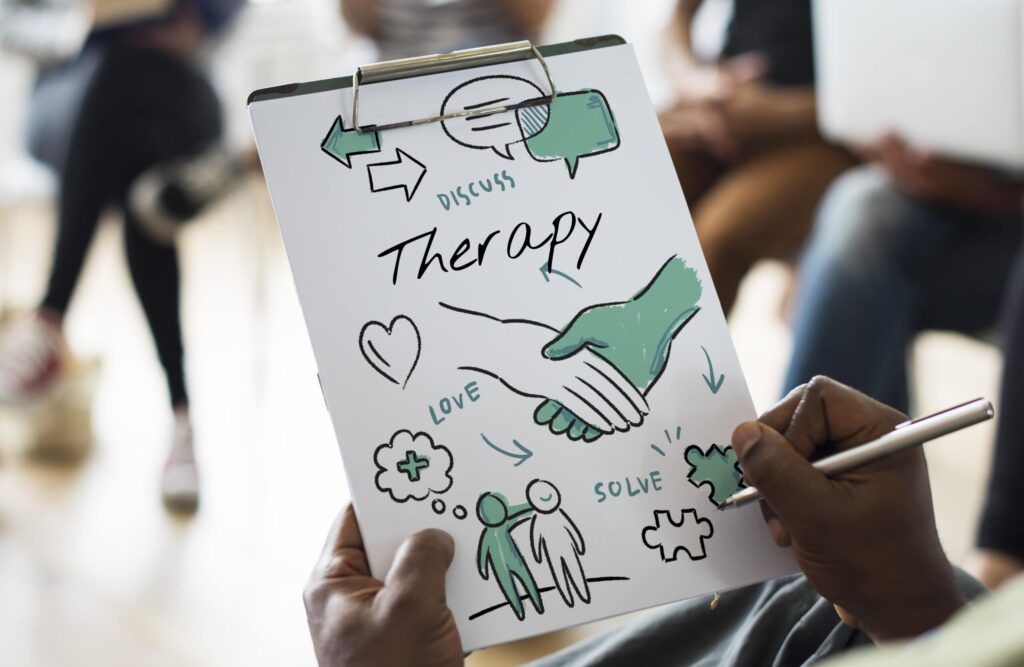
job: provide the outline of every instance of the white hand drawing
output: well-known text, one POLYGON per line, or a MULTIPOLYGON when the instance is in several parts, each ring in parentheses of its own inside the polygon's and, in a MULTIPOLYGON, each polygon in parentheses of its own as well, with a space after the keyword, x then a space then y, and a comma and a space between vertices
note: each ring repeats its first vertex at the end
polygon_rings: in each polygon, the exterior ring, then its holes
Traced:
POLYGON ((649 408, 643 395, 611 363, 587 349, 564 359, 555 360, 546 358, 542 353, 543 348, 558 333, 554 328, 528 320, 502 320, 489 315, 441 304, 447 311, 463 315, 457 325, 463 332, 470 331, 471 335, 460 336, 464 341, 457 353, 461 368, 482 373, 497 379, 510 390, 523 396, 557 401, 583 421, 606 433, 624 431, 641 424, 649 408))
POLYGON ((591 599, 589 584, 580 558, 586 551, 584 539, 579 529, 561 506, 561 495, 557 488, 549 482, 537 479, 532 481, 527 487, 527 499, 535 513, 531 518, 529 531, 532 557, 540 565, 546 561, 555 586, 566 605, 574 607, 576 595, 583 603, 589 603, 591 599))

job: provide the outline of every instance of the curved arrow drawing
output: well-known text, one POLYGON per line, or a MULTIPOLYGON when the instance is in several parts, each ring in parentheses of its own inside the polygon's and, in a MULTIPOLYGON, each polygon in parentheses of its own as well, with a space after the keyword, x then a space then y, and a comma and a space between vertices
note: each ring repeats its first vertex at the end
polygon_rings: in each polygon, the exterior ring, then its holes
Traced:
POLYGON ((582 288, 581 284, 567 274, 558 270, 551 270, 547 261, 540 267, 540 271, 546 282, 551 282, 550 275, 557 275, 567 280, 578 287, 582 288))
POLYGON ((424 165, 400 148, 396 148, 396 159, 367 165, 371 193, 401 188, 404 192, 407 202, 411 201, 425 175, 427 170, 424 165))
POLYGON ((513 467, 517 467, 532 457, 533 452, 520 443, 517 439, 513 439, 512 442, 519 451, 517 452, 511 452, 499 447, 489 440, 485 435, 481 433, 481 437, 485 443, 492 449, 506 456, 517 460, 513 467))
POLYGON ((701 345, 709 367, 709 373, 702 376, 711 392, 717 394, 724 382, 725 378, 724 374, 721 374, 716 381, 714 368, 708 351, 701 345))

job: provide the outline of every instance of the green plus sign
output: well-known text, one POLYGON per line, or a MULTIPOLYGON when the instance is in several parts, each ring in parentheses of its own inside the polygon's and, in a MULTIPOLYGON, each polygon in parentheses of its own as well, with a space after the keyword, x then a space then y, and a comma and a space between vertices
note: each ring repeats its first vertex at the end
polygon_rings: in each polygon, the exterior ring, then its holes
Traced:
POLYGON ((420 457, 416 455, 415 451, 407 451, 405 460, 398 463, 397 467, 398 471, 405 473, 411 482, 419 481, 420 477, 420 471, 430 466, 428 457, 420 457))

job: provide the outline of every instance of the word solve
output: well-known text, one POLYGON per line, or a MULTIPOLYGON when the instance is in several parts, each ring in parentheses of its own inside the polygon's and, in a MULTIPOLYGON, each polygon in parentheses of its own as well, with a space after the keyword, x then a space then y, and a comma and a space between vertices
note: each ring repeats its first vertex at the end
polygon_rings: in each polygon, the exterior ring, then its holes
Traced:
POLYGON ((609 497, 616 498, 622 496, 630 497, 662 491, 662 479, 660 471, 655 470, 641 476, 626 477, 623 481, 614 480, 606 482, 602 481, 595 484, 594 490, 598 503, 604 503, 609 497))

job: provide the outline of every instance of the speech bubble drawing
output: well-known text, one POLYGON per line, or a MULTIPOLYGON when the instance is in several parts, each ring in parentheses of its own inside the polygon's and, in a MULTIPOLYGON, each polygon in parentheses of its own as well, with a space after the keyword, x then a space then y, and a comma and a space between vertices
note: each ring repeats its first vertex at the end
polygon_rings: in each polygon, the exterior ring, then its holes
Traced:
POLYGON ((435 444, 431 436, 424 432, 413 433, 408 430, 400 430, 393 434, 389 442, 380 445, 375 449, 373 457, 377 470, 374 480, 379 491, 389 494, 394 502, 403 503, 411 499, 419 501, 426 499, 431 493, 443 494, 454 484, 451 472, 454 462, 450 450, 442 445, 435 444))
POLYGON ((532 158, 541 162, 564 160, 571 178, 575 178, 580 158, 611 152, 620 146, 620 140, 617 126, 606 99, 599 90, 583 90, 567 93, 561 93, 542 111, 537 107, 525 107, 516 111, 517 120, 523 134, 528 151, 532 158))
MULTIPOLYGON (((509 75, 493 75, 469 80, 454 88, 444 99, 441 109, 441 114, 470 111, 491 107, 512 105, 548 97, 537 85, 523 78, 509 75)), ((523 130, 512 111, 508 111, 442 121, 442 126, 448 137, 458 144, 470 148, 484 150, 490 149, 503 158, 512 160, 511 145, 522 142, 532 135, 523 130)), ((545 104, 530 108, 547 108, 545 104)), ((538 129, 534 126, 538 132, 544 128, 542 123, 538 129)))

